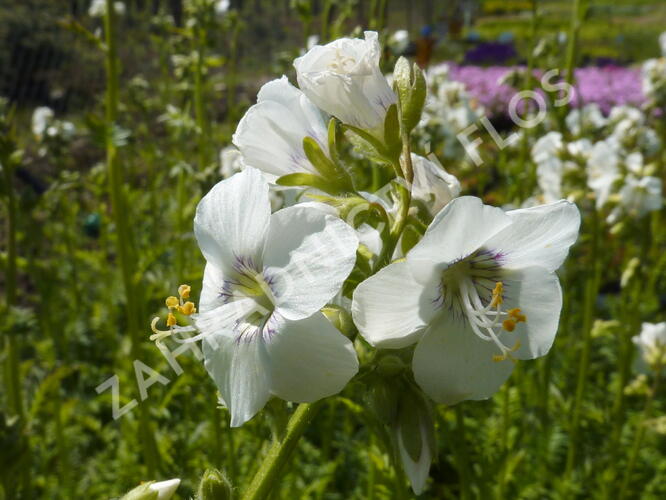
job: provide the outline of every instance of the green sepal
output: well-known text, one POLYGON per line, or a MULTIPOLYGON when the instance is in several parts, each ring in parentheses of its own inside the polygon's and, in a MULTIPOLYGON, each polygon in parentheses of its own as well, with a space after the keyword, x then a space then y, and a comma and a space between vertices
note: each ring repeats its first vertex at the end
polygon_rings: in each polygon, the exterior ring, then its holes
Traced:
POLYGON ((421 433, 421 421, 419 413, 422 405, 419 404, 418 398, 413 395, 409 392, 405 392, 400 399, 398 414, 398 428, 402 439, 402 443, 409 456, 417 463, 421 455, 423 444, 421 433))
POLYGON ((396 420, 398 404, 397 392, 395 387, 381 380, 380 380, 369 388, 367 397, 369 405, 372 411, 381 423, 389 426, 394 425, 396 420))
POLYGON ((401 241, 401 249, 404 256, 417 244, 421 237, 421 234, 411 225, 407 225, 403 231, 401 241))
MULTIPOLYGON (((326 155, 317 141, 311 137, 305 137, 302 144, 305 155, 309 161, 326 181, 331 184, 336 186, 340 191, 352 191, 351 179, 347 173, 326 155)), ((329 146, 330 144, 331 125, 329 122, 329 146)), ((333 122, 333 133, 335 136, 335 125, 333 122)), ((331 192, 330 187, 325 191, 331 192)))
POLYGON ((398 108, 395 103, 388 108, 384 123, 384 138, 389 157, 390 157, 394 163, 399 157, 402 149, 402 143, 400 135, 400 125, 398 113, 398 108))
POLYGON ((420 121, 426 98, 426 82, 422 71, 415 63, 411 68, 407 59, 401 56, 396 63, 394 70, 394 85, 400 102, 401 110, 401 123, 404 131, 407 135, 413 130, 420 121))
POLYGON ((120 500, 157 500, 159 495, 158 491, 151 490, 149 486, 155 482, 151 481, 152 482, 145 483, 133 489, 123 496, 120 500))
POLYGON ((339 191, 339 187, 333 185, 325 179, 315 174, 300 172, 288 174, 278 178, 276 184, 287 187, 304 186, 313 187, 331 194, 337 194, 339 191))
POLYGON ((352 132, 348 137, 356 149, 364 156, 371 160, 392 164, 393 162, 389 151, 383 143, 373 135, 367 131, 347 124, 343 124, 343 129, 352 132))
POLYGON ((216 469, 207 469, 204 473, 200 482, 198 491, 197 500, 230 500, 232 497, 232 487, 230 482, 224 473, 216 469))
POLYGON ((333 179, 337 177, 337 170, 335 165, 332 161, 322 150, 316 140, 311 137, 305 137, 302 144, 305 154, 308 160, 323 177, 329 179, 333 179))

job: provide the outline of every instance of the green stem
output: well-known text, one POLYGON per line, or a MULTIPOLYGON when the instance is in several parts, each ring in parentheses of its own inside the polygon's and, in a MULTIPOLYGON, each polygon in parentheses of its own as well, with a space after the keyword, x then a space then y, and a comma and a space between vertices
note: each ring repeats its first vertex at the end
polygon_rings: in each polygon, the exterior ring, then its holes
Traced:
POLYGON ((581 23, 580 17, 582 0, 573 0, 571 23, 569 33, 566 57, 566 75, 567 83, 573 84, 574 78, 574 68, 576 61, 576 59, 578 40, 581 23))
POLYGON ((577 382, 570 431, 570 441, 567 456, 565 477, 569 477, 573 470, 575 464, 577 443, 583 398, 587 377, 591 347, 591 332, 595 311, 595 305, 601 268, 598 253, 600 226, 598 211, 594 210, 592 214, 592 245, 590 261, 594 267, 586 282, 582 329, 583 345, 579 364, 577 382))
MULTIPOLYGON (((117 235, 116 242, 125 294, 127 321, 130 334, 132 359, 138 359, 140 351, 141 341, 139 326, 140 305, 134 284, 134 254, 131 242, 129 223, 130 219, 129 208, 124 201, 122 168, 119 161, 117 147, 114 141, 114 129, 118 116, 119 94, 119 71, 115 27, 115 12, 113 0, 106 0, 106 13, 104 17, 105 41, 106 45, 105 60, 107 86, 106 101, 106 143, 107 163, 112 209, 117 235)), ((139 440, 143 446, 144 457, 148 468, 149 477, 154 477, 157 467, 157 455, 155 442, 148 418, 148 410, 145 402, 139 407, 139 440)))
POLYGON ((659 381, 661 377, 661 368, 658 364, 654 371, 654 381, 651 389, 646 398, 645 406, 640 419, 630 454, 629 461, 626 468, 619 494, 618 500, 625 498, 631 477, 632 472, 635 466, 641 447, 645 433, 646 428, 645 424, 647 419, 650 418, 654 398, 659 388, 659 381))
POLYGON ((313 403, 304 403, 300 404, 290 418, 283 438, 274 442, 259 469, 242 497, 243 500, 258 500, 266 498, 273 492, 279 481, 282 472, 292 455, 300 438, 311 421, 323 405, 324 399, 313 403))
MULTIPOLYGON (((7 262, 5 286, 6 286, 6 305, 8 309, 16 305, 16 297, 17 255, 16 246, 17 217, 18 213, 13 181, 13 168, 10 161, 3 161, 7 189, 8 207, 7 262)), ((24 415, 24 407, 22 397, 20 377, 19 348, 15 334, 7 333, 7 347, 5 381, 7 393, 11 411, 22 419, 24 415)))
POLYGON ((457 436, 455 450, 456 460, 458 464, 458 469, 460 480, 460 498, 464 500, 471 498, 469 487, 470 482, 469 473, 469 463, 465 438, 465 431, 464 416, 462 412, 462 408, 459 403, 454 409, 456 420, 457 436))

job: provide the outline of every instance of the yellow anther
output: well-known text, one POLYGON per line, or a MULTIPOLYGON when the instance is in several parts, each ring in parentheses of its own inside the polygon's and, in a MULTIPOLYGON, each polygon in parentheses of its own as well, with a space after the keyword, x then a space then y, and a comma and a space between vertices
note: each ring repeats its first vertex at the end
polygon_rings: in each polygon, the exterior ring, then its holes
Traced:
POLYGON ((166 323, 168 327, 171 327, 176 325, 177 323, 176 317, 170 312, 168 314, 166 323))
POLYGON ((516 325, 516 321, 512 319, 507 319, 503 321, 502 325, 504 330, 511 332, 515 330, 516 325))
POLYGON ((509 359, 513 362, 515 363, 517 361, 511 354, 519 349, 521 345, 519 341, 515 343, 514 347, 500 355, 493 355, 492 359, 493 359, 494 362, 500 362, 509 359))
POLYGON ((503 296, 502 298, 503 290, 503 283, 501 282, 496 282, 495 288, 494 289, 492 293, 492 296, 491 307, 496 307, 502 304, 503 302, 503 296))
POLYGON ((180 306, 178 310, 183 314, 188 316, 196 312, 196 308, 193 302, 189 301, 182 306, 180 306))
POLYGON ((165 302, 167 307, 171 309, 179 307, 180 303, 178 298, 174 296, 171 296, 167 298, 165 302))
POLYGON ((186 299, 190 297, 191 288, 189 285, 183 284, 178 287, 178 292, 180 297, 184 299, 186 299))
POLYGON ((516 322, 526 322, 526 316, 521 313, 521 309, 519 308, 515 308, 507 311, 508 314, 510 318, 511 318, 516 322))

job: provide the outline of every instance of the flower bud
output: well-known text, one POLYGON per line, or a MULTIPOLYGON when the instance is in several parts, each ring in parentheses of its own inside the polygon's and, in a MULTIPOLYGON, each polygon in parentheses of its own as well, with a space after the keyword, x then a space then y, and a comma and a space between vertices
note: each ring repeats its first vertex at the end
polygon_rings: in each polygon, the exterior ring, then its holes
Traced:
POLYGON ((364 40, 345 38, 341 38, 323 46, 316 45, 304 55, 294 61, 299 86, 305 95, 318 107, 345 123, 362 129, 377 130, 383 126, 386 113, 389 107, 396 102, 396 97, 379 67, 381 51, 376 32, 366 31, 364 40))
POLYGON ((397 91, 401 109, 401 124, 404 130, 407 134, 411 132, 415 126, 419 123, 425 102, 426 94, 426 82, 423 73, 415 63, 412 68, 406 58, 400 57, 397 62, 394 69, 394 84, 397 91))
POLYGON ((164 481, 156 482, 153 481, 142 484, 126 494, 121 500, 168 500, 173 497, 174 494, 180 483, 180 479, 176 478, 164 481))
POLYGON ((228 500, 232 498, 232 487, 227 477, 221 472, 216 469, 207 469, 203 475, 199 486, 197 500, 228 500))

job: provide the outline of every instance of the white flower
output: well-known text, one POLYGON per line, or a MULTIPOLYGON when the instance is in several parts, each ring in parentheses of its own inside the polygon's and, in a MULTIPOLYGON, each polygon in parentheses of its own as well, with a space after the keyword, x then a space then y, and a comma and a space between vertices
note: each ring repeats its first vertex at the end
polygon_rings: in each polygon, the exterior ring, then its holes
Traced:
POLYGON ((305 172, 316 173, 316 169, 308 160, 303 149, 303 138, 312 137, 318 144, 324 153, 328 155, 327 122, 320 110, 298 89, 290 84, 285 76, 263 85, 259 92, 256 105, 251 106, 239 123, 232 140, 241 152, 245 164, 259 169, 268 174, 271 181, 278 177, 295 172, 305 172))
POLYGON ((149 488, 150 490, 158 493, 157 500, 169 500, 175 493, 180 483, 180 479, 176 478, 175 479, 167 480, 150 484, 149 488))
POLYGON ((571 142, 567 144, 567 149, 570 155, 580 158, 585 159, 589 158, 590 153, 591 154, 593 146, 591 141, 586 138, 582 138, 575 141, 571 142))
POLYGON ((402 54, 406 50, 409 45, 410 40, 409 37, 409 31, 402 29, 394 32, 391 36, 389 40, 389 44, 393 50, 397 54, 402 54))
POLYGON ((649 367, 659 363, 663 369, 666 362, 666 322, 662 322, 657 324, 647 323, 643 323, 640 335, 632 337, 633 342, 639 349, 643 360, 649 367))
POLYGON ((558 158, 563 148, 562 134, 558 132, 550 132, 539 138, 532 147, 531 153, 533 161, 538 164, 539 163, 551 160, 553 158, 558 158))
POLYGON ((562 198, 562 181, 564 170, 564 164, 558 157, 551 157, 550 159, 542 161, 537 164, 537 181, 543 195, 544 202, 549 203, 553 202, 562 198))
POLYGON ((41 138, 45 133, 50 124, 53 122, 54 117, 54 113, 52 109, 48 107, 42 106, 44 107, 37 107, 34 111, 32 117, 31 124, 32 132, 37 138, 41 138))
POLYGON ((412 197, 423 202, 429 210, 432 215, 436 214, 449 202, 460 194, 461 187, 460 183, 456 177, 446 172, 434 155, 430 157, 436 161, 434 161, 412 153, 411 155, 414 177, 412 187, 412 197))
POLYGON ((376 32, 366 31, 364 40, 359 39, 341 38, 323 46, 317 45, 294 61, 298 83, 301 89, 315 105, 347 124, 365 129, 377 129, 383 126, 387 109, 396 102, 396 97, 379 68, 380 48, 376 32))
POLYGON ((624 180, 624 186, 619 190, 620 205, 613 210, 609 216, 608 222, 613 223, 618 219, 621 213, 625 213, 632 217, 641 218, 650 212, 660 210, 663 204, 662 195, 662 182, 658 177, 646 176, 639 178, 629 174, 624 180))
POLYGON ((239 426, 254 416, 272 395, 296 402, 313 401, 339 392, 357 371, 358 363, 352 344, 325 319, 320 309, 334 297, 354 266, 358 241, 354 230, 342 221, 319 211, 296 206, 283 209, 271 215, 268 184, 257 169, 247 169, 217 184, 199 203, 194 223, 195 236, 207 262, 204 275, 199 314, 192 317, 203 341, 206 368, 214 380, 231 414, 231 426, 239 426))
POLYGON ((223 179, 228 178, 244 169, 245 167, 240 151, 236 148, 232 146, 224 147, 220 152, 220 173, 223 179))
POLYGON ((499 208, 484 205, 479 198, 461 197, 452 201, 436 216, 420 242, 409 252, 404 261, 391 264, 359 285, 354 292, 352 310, 354 320, 362 336, 377 348, 403 348, 418 341, 412 362, 416 381, 425 392, 437 402, 450 404, 469 399, 477 400, 490 397, 511 373, 514 364, 506 358, 531 359, 548 353, 556 334, 562 302, 561 290, 555 270, 560 266, 578 234, 580 215, 575 205, 563 200, 552 204, 504 212, 499 208))
POLYGON ((619 171, 618 167, 619 159, 617 154, 613 147, 606 141, 600 141, 594 144, 587 163, 587 181, 588 187, 594 191, 596 198, 596 206, 598 210, 605 204, 609 197, 614 183, 619 177, 619 171))
POLYGON ((309 50, 318 44, 318 43, 320 39, 318 35, 314 34, 309 36, 308 37, 306 41, 306 49, 309 50))
POLYGON ((660 34, 659 38, 659 42, 663 58, 664 57, 666 57, 666 31, 660 34))
POLYGON ((226 14, 230 7, 230 0, 217 0, 214 5, 214 10, 216 15, 218 16, 222 16, 226 14))
POLYGON ((590 128, 596 130, 606 125, 607 120, 603 115, 599 106, 595 103, 590 103, 585 105, 582 109, 574 109, 568 114, 565 120, 567 126, 573 135, 579 135, 582 131, 590 128))
MULTIPOLYGON (((106 13, 106 0, 92 0, 88 10, 88 15, 91 17, 103 17, 106 13)), ((124 15, 126 10, 124 3, 120 1, 116 1, 113 5, 114 5, 114 9, 117 15, 124 15)))
POLYGON ((629 172, 633 174, 640 175, 642 172, 644 163, 643 159, 643 155, 639 152, 634 152, 629 154, 625 158, 625 164, 629 172))

